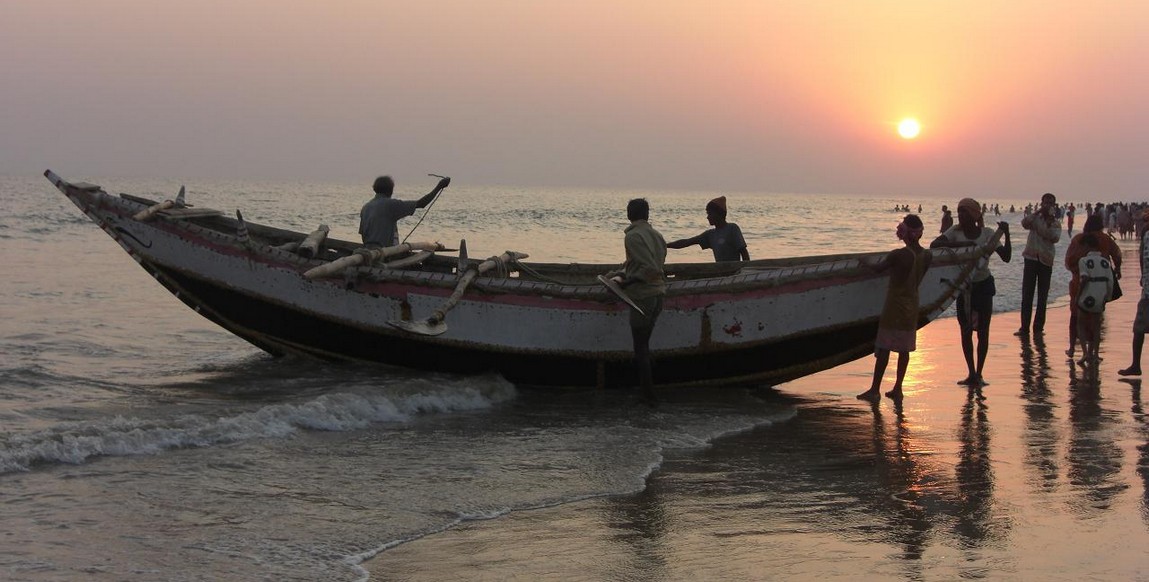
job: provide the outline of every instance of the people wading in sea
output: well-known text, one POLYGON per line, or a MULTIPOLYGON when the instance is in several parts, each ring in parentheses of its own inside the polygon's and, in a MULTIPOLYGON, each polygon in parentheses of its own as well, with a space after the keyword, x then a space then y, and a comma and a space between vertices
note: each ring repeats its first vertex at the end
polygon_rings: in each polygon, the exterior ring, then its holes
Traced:
MULTIPOLYGON (((980 258, 974 271, 970 276, 970 286, 957 297, 957 317, 961 333, 961 343, 969 375, 958 383, 976 388, 985 384, 982 374, 989 347, 989 331, 993 308, 993 297, 996 293, 994 279, 989 268, 989 255, 980 258), (975 331, 977 335, 976 364, 973 337, 975 331)), ((995 236, 994 230, 984 226, 982 206, 971 197, 960 200, 957 208, 958 223, 934 240, 930 248, 945 247, 984 246, 995 236)), ((1003 233, 1003 242, 994 249, 1003 262, 1010 262, 1012 254, 1008 223, 1001 221, 998 225, 1003 233)))
POLYGON ((1036 335, 1042 334, 1046 317, 1046 309, 1055 254, 1055 245, 1061 238, 1061 225, 1055 215, 1056 199, 1052 193, 1045 193, 1036 212, 1022 219, 1021 226, 1029 231, 1023 254, 1024 263, 1022 285, 1021 324, 1015 335, 1028 336, 1031 330, 1030 317, 1032 312, 1032 332, 1036 335), (1037 300, 1034 313, 1034 297, 1035 291, 1037 300))
POLYGON ((726 222, 727 212, 726 196, 722 196, 714 199, 707 203, 706 212, 708 223, 714 227, 694 237, 672 241, 666 244, 667 248, 680 249, 698 244, 704 249, 711 249, 716 262, 750 260, 750 258, 743 235, 738 224, 726 222))
POLYGON ((909 362, 909 353, 916 350, 916 333, 919 316, 919 285, 931 263, 932 254, 919 244, 925 228, 918 216, 910 214, 898 225, 896 235, 906 246, 890 252, 872 268, 877 272, 891 271, 884 306, 880 316, 878 331, 875 341, 875 365, 871 387, 857 398, 872 400, 879 398, 881 381, 889 361, 891 351, 898 354, 897 374, 894 386, 885 395, 893 400, 903 398, 902 386, 909 362))
POLYGON ((433 201, 438 194, 450 184, 450 178, 443 177, 433 190, 416 201, 405 201, 392 198, 394 182, 390 176, 380 176, 374 181, 373 188, 376 196, 361 208, 359 232, 366 247, 387 247, 399 244, 397 221, 414 213, 416 209, 425 207, 433 201))
POLYGON ((1104 221, 1100 212, 1095 212, 1086 219, 1081 233, 1073 237, 1066 250, 1065 265, 1072 275, 1069 287, 1070 293, 1070 305, 1069 344, 1065 354, 1073 359, 1078 341, 1078 321, 1080 310, 1077 302, 1081 287, 1081 278, 1079 270, 1079 260, 1089 252, 1082 241, 1083 237, 1088 234, 1096 234, 1098 244, 1097 248, 1101 255, 1111 262, 1115 280, 1121 280, 1121 251, 1118 245, 1111 237, 1104 233, 1104 221))
POLYGON ((946 205, 942 205, 942 212, 941 223, 939 232, 944 233, 953 226, 954 219, 951 212, 946 205))
POLYGON ((624 245, 626 258, 622 271, 610 273, 606 276, 616 282, 643 312, 631 309, 629 319, 634 349, 634 358, 643 399, 651 406, 657 405, 657 398, 653 387, 652 368, 649 343, 657 319, 662 309, 666 288, 664 270, 667 245, 662 235, 649 224, 649 203, 644 199, 631 199, 627 206, 627 216, 631 223, 625 230, 624 245))

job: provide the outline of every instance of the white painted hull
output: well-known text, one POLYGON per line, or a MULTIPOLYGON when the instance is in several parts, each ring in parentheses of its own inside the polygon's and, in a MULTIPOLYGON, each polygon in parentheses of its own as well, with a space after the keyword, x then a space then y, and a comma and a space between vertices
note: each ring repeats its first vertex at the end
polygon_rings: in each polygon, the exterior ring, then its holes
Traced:
MULTIPOLYGON (((326 262, 271 247, 254 234, 247 244, 222 224, 237 221, 216 217, 211 225, 199 220, 155 218, 145 222, 132 218, 148 206, 137 200, 114 197, 91 185, 72 185, 49 173, 55 185, 175 295, 206 317, 273 354, 297 353, 326 359, 371 361, 446 371, 475 372, 492 369, 519 383, 544 385, 625 384, 631 382, 628 308, 595 282, 565 285, 515 277, 478 277, 446 318, 447 332, 433 337, 410 334, 388 325, 388 321, 427 318, 453 292, 458 275, 444 270, 393 271, 356 267, 350 276, 309 281, 302 273, 326 262)), ((672 281, 651 342, 656 362, 656 382, 663 385, 782 381, 825 369, 869 353, 888 279, 860 265, 858 255, 830 261, 813 259, 793 267, 769 268, 775 262, 758 260, 740 274, 672 281)), ((921 286, 922 326, 942 312, 954 296, 954 285, 962 282, 974 251, 935 251, 935 261, 921 286)), ((600 273, 616 266, 602 265, 600 273)))

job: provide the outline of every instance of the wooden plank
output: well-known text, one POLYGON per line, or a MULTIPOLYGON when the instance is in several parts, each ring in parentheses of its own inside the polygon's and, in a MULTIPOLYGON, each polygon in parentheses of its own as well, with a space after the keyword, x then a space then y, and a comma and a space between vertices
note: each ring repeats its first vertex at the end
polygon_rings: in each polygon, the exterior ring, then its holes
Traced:
POLYGON ((163 209, 157 213, 165 218, 176 219, 184 219, 211 216, 220 216, 224 214, 222 211, 208 208, 177 208, 163 209))

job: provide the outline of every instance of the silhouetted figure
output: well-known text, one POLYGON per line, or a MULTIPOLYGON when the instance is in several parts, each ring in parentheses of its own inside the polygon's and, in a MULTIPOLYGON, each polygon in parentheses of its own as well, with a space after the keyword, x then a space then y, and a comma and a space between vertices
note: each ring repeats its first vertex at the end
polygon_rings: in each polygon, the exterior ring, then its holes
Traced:
MULTIPOLYGON (((959 295, 957 301, 957 317, 961 332, 961 343, 969 374, 958 383, 977 387, 985 384, 982 374, 989 347, 989 331, 993 308, 993 297, 996 292, 994 281, 988 265, 988 256, 979 259, 976 269, 971 275, 969 288, 959 295), (973 335, 976 330, 978 339, 976 364, 975 366, 973 335)), ((964 198, 958 204, 958 223, 941 235, 931 243, 931 247, 946 247, 981 246, 987 244, 994 236, 994 230, 984 227, 982 206, 971 198, 964 198)), ((1004 239, 994 250, 1004 262, 1010 262, 1012 255, 1008 223, 1000 222, 998 226, 1003 233, 1004 239)))
MULTIPOLYGON (((1145 235, 1149 230, 1143 227, 1139 247, 1139 254, 1141 295, 1137 306, 1137 310, 1133 325, 1132 354, 1132 362, 1130 366, 1119 371, 1118 374, 1124 376, 1138 376, 1142 374, 1141 365, 1141 358, 1145 335, 1149 330, 1149 287, 1146 283, 1149 276, 1149 246, 1145 235)), ((1149 210, 1141 215, 1142 223, 1149 223, 1149 210)))
POLYGON ((942 211, 941 224, 939 232, 944 233, 951 227, 953 226, 954 220, 951 212, 946 205, 942 205, 942 211))
POLYGON ((728 261, 751 260, 742 232, 737 224, 726 222, 727 212, 726 197, 722 196, 714 199, 707 203, 706 212, 708 223, 714 227, 694 237, 672 241, 666 244, 667 248, 680 249, 697 244, 703 248, 712 250, 715 261, 720 262, 728 261))
POLYGON ((1048 296, 1055 255, 1055 244, 1061 239, 1060 223, 1055 215, 1056 199, 1052 193, 1047 193, 1042 196, 1038 210, 1022 219, 1021 226, 1029 232, 1023 254, 1024 263, 1022 286, 1021 326, 1015 335, 1024 336, 1030 333, 1030 317, 1032 312, 1032 330, 1034 334, 1042 334, 1045 322, 1048 296), (1033 313, 1035 291, 1037 300, 1036 312, 1033 313))
POLYGON ((622 271, 606 275, 626 290, 627 295, 641 308, 642 313, 632 309, 630 313, 630 323, 639 382, 644 400, 652 406, 658 402, 653 387, 652 368, 649 343, 657 319, 662 309, 666 288, 664 270, 667 245, 662 235, 649 224, 649 203, 644 199, 631 199, 627 206, 627 216, 631 223, 625 230, 624 243, 626 259, 622 271))
POLYGON ((873 267, 876 272, 890 271, 890 277, 875 344, 875 366, 871 388, 857 397, 861 399, 878 399, 880 384, 892 352, 898 353, 898 363, 895 384, 886 396, 895 400, 903 397, 902 384, 909 364, 909 353, 916 350, 916 334, 919 315, 919 285, 931 263, 932 254, 919 244, 925 228, 918 216, 909 214, 899 224, 896 233, 905 246, 891 251, 873 267))
POLYGON ((442 178, 435 188, 417 201, 405 201, 392 198, 394 182, 390 176, 380 176, 374 181, 373 188, 376 196, 361 208, 359 232, 366 247, 387 247, 399 244, 397 228, 397 221, 414 213, 416 209, 425 207, 433 201, 438 194, 450 184, 450 178, 442 178))
POLYGON ((1110 261, 1099 252, 1099 236, 1105 236, 1100 233, 1083 235, 1081 242, 1086 253, 1079 261, 1078 271, 1081 279, 1081 286, 1076 304, 1079 308, 1078 333, 1083 349, 1081 365, 1096 366, 1098 360, 1101 325, 1106 303, 1111 300, 1114 282, 1113 270, 1110 261))
POLYGON ((1083 232, 1073 237, 1066 250, 1065 265, 1072 275, 1070 283, 1070 304, 1069 345, 1065 355, 1073 358, 1078 340, 1078 321, 1080 310, 1077 302, 1081 287, 1081 279, 1079 271, 1079 260, 1089 252, 1081 240, 1088 234, 1096 234, 1098 243, 1097 248, 1101 254, 1109 260, 1116 280, 1121 279, 1121 250, 1115 241, 1103 232, 1104 225, 1101 213, 1094 213, 1089 215, 1083 227, 1083 232))

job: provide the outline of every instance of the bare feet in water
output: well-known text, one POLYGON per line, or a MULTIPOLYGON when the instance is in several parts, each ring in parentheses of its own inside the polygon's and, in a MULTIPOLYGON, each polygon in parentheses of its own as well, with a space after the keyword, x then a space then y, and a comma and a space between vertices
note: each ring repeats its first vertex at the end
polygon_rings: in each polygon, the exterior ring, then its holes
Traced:
POLYGON ((1117 371, 1120 376, 1140 376, 1142 373, 1140 367, 1131 366, 1131 367, 1117 371))
POLYGON ((895 400, 900 400, 904 397, 901 389, 894 389, 885 393, 885 397, 895 400))
POLYGON ((881 395, 879 390, 875 389, 871 389, 857 395, 856 398, 860 400, 871 400, 879 399, 881 395))

